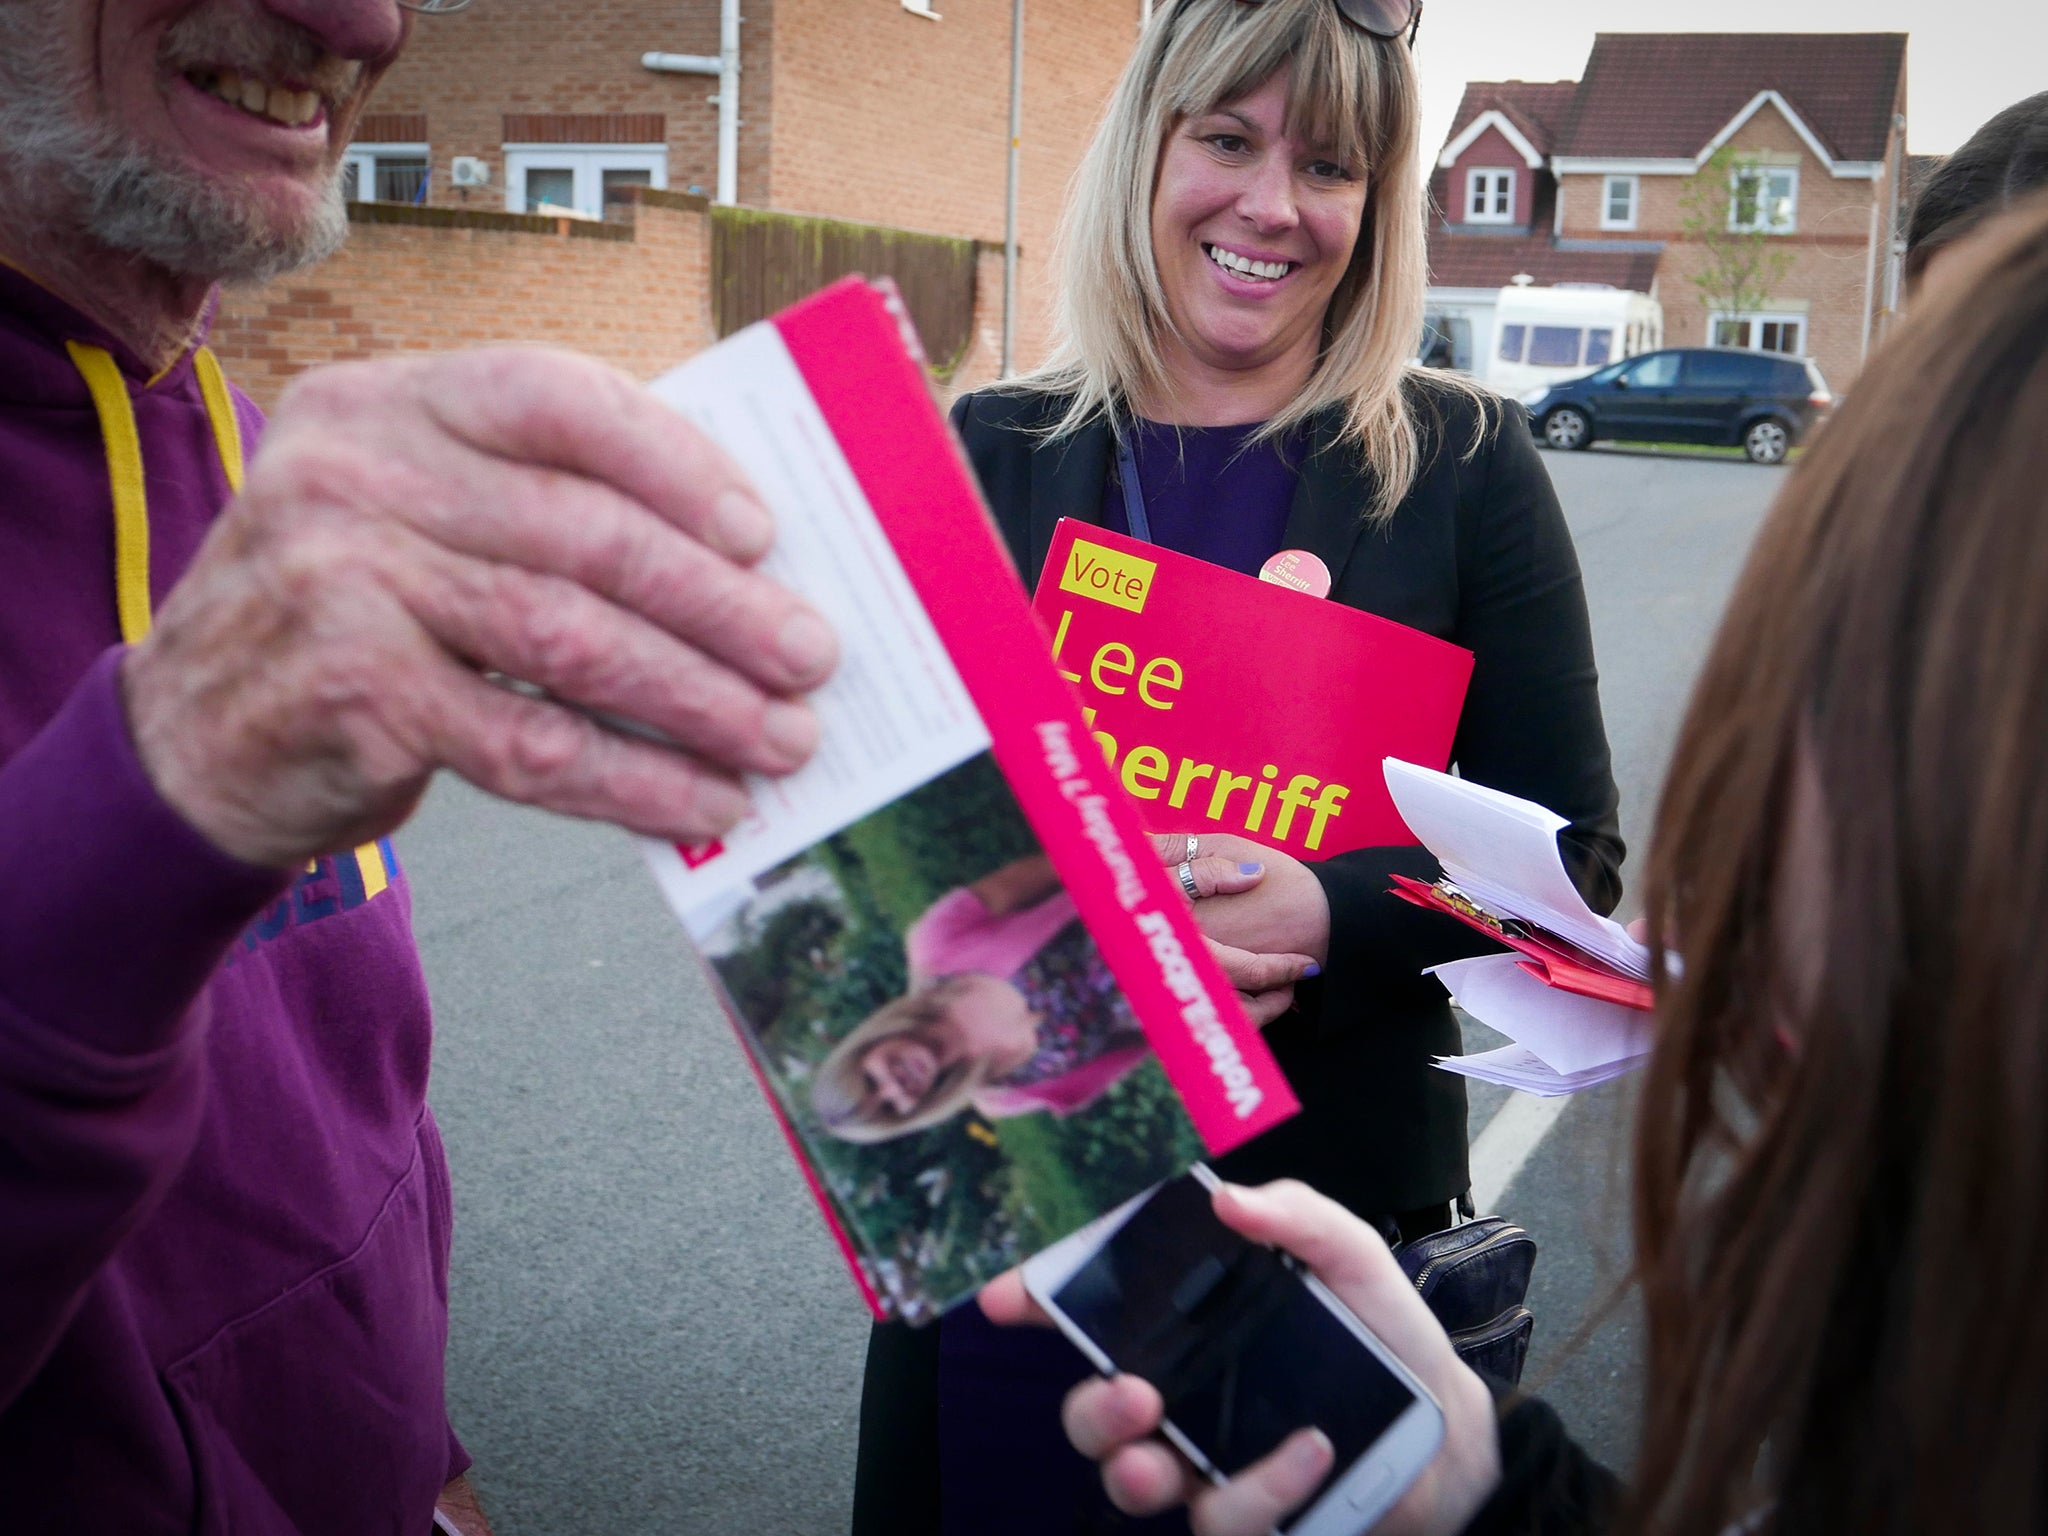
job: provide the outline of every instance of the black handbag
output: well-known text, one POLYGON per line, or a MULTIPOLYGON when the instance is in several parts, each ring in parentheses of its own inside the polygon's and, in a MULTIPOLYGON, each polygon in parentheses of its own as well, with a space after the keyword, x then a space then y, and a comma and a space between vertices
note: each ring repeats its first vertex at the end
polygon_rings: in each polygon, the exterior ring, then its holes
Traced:
POLYGON ((1485 1216, 1394 1246, 1393 1254, 1446 1330, 1457 1353, 1477 1372, 1510 1387, 1519 1384, 1535 1322, 1526 1302, 1538 1248, 1528 1231, 1500 1216, 1485 1216))

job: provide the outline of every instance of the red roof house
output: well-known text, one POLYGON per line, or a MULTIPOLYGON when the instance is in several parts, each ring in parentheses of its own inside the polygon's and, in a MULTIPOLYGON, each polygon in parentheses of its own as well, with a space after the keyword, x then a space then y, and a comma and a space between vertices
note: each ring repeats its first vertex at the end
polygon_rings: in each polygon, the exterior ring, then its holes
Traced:
POLYGON ((1854 374, 1896 294, 1898 255, 1895 237, 1904 179, 1906 37, 1902 34, 1700 34, 1599 34, 1580 81, 1470 83, 1432 177, 1432 308, 1484 306, 1483 294, 1525 275, 1539 285, 1598 284, 1652 293, 1664 304, 1668 345, 1735 345, 1814 356, 1838 385, 1854 374), (1761 307, 1738 315, 1714 309, 1690 279, 1713 260, 1685 206, 1685 196, 1724 147, 1738 158, 1725 201, 1732 230, 1743 220, 1787 251, 1786 269, 1761 307))

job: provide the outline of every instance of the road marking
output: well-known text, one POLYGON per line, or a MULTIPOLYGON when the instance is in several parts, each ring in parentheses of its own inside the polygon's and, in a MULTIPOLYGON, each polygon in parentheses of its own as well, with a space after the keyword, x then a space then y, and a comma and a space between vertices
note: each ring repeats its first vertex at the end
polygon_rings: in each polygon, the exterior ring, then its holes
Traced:
POLYGON ((1469 1162, 1474 1205, 1480 1214, 1493 1213, 1532 1154, 1572 1101, 1570 1095, 1545 1098, 1513 1091, 1471 1145, 1469 1162))

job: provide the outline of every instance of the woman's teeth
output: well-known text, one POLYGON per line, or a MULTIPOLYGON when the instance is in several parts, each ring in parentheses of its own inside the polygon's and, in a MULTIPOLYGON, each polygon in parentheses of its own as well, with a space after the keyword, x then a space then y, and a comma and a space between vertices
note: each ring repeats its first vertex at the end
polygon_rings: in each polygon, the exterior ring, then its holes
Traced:
POLYGON ((304 126, 314 121, 321 112, 321 97, 316 91, 297 91, 270 85, 230 68, 211 74, 196 74, 189 77, 195 86, 245 111, 289 127, 304 126))
POLYGON ((1204 250, 1211 260, 1234 275, 1257 280, 1272 281, 1284 277, 1291 269, 1293 263, 1256 261, 1215 245, 1205 245, 1204 250))

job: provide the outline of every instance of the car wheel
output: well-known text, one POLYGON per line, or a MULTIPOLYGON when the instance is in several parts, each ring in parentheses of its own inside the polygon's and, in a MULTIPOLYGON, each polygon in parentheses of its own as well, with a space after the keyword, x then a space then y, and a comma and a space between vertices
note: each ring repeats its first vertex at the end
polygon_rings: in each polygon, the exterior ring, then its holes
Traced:
POLYGON ((1589 448, 1591 441, 1590 423, 1582 412, 1573 407, 1560 407, 1548 413, 1544 421, 1544 439, 1549 446, 1564 452, 1589 448))
POLYGON ((1751 425, 1744 437, 1744 447, 1748 458, 1756 464, 1775 465, 1784 462, 1791 445, 1790 431, 1783 421, 1773 418, 1767 418, 1751 425))

